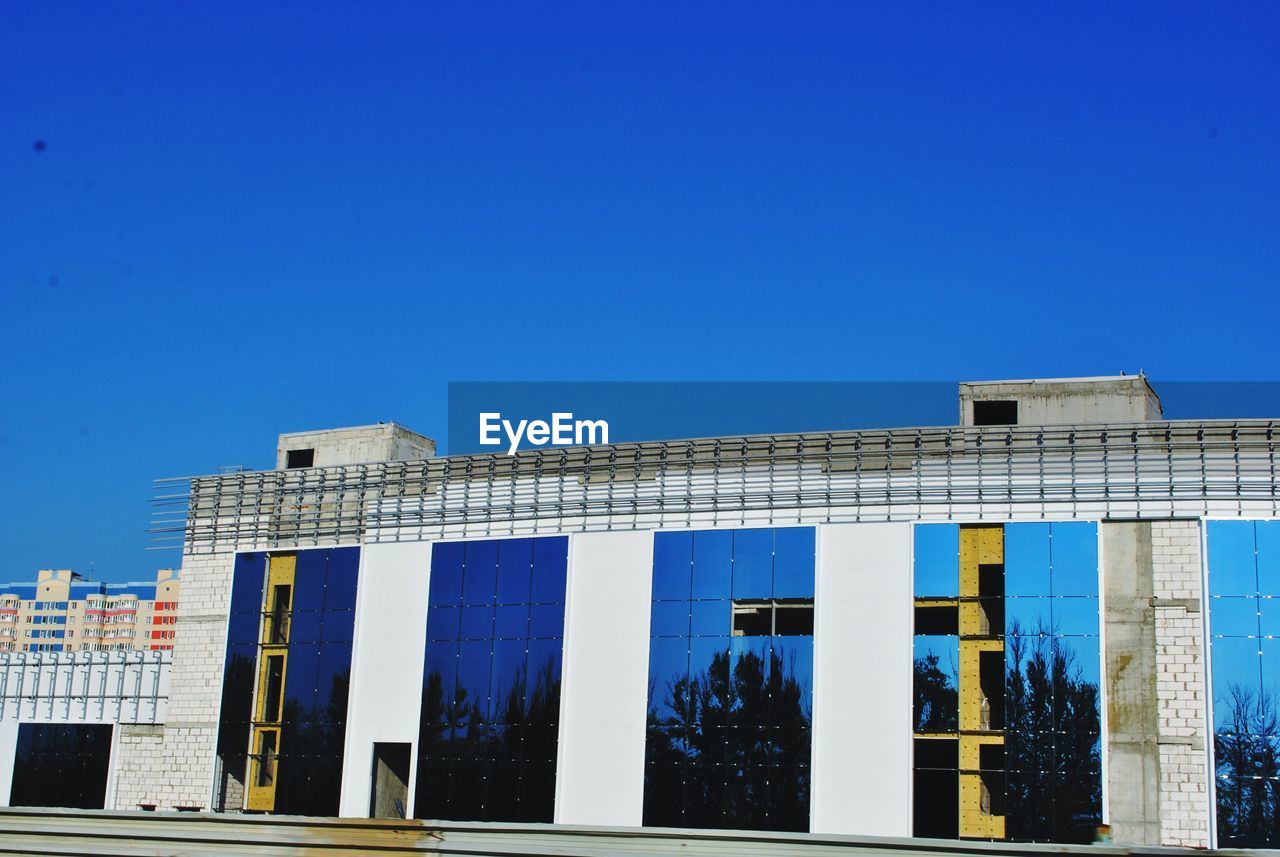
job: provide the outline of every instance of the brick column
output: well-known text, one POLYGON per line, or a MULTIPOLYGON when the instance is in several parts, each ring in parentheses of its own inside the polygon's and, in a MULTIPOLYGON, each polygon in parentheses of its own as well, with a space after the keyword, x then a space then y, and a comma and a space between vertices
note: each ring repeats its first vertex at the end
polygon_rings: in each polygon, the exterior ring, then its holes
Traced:
POLYGON ((184 554, 181 572, 182 583, 166 722, 163 727, 123 727, 118 748, 117 775, 114 804, 116 809, 137 809, 139 804, 154 804, 159 810, 192 807, 210 810, 230 594, 235 552, 184 554))
POLYGON ((1152 523, 1153 604, 1155 615, 1157 715, 1158 720, 1160 829, 1161 844, 1208 848, 1211 809, 1207 750, 1212 738, 1206 719, 1206 670, 1201 549, 1201 526, 1199 521, 1166 521, 1152 523))

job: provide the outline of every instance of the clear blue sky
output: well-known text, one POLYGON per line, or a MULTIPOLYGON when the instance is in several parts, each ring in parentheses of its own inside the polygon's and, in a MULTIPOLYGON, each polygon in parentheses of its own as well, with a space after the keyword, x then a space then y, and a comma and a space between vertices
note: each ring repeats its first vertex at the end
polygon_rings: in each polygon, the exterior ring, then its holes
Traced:
POLYGON ((798 7, 676 4, 101 4, 9 1, 0 8, 0 506, 6 548, 0 578, 27 578, 42 566, 89 567, 110 579, 141 577, 178 557, 144 553, 150 479, 237 463, 269 467, 276 432, 395 419, 431 435, 444 431, 447 381, 543 379, 855 380, 1096 374, 1143 368, 1155 379, 1274 378, 1280 260, 1280 13, 1275 4, 806 4, 798 7))

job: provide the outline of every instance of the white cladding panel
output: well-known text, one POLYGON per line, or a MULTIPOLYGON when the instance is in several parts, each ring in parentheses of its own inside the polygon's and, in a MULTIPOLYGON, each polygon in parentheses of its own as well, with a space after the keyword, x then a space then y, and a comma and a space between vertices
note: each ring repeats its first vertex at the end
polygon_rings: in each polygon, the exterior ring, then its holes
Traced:
POLYGON ((642 823, 652 581, 653 532, 625 532, 577 534, 571 538, 567 588, 555 818, 556 823, 622 826, 638 826, 642 823))
MULTIPOLYGON (((374 742, 401 742, 411 744, 411 759, 415 757, 420 715, 431 549, 430 542, 365 545, 361 553, 340 805, 340 814, 345 817, 367 817, 369 812, 373 746, 374 742)), ((412 804, 414 781, 411 773, 408 798, 412 804)))
POLYGON ((893 836, 911 836, 912 776, 912 525, 903 523, 872 523, 819 526, 816 584, 811 832, 821 833, 893 836))

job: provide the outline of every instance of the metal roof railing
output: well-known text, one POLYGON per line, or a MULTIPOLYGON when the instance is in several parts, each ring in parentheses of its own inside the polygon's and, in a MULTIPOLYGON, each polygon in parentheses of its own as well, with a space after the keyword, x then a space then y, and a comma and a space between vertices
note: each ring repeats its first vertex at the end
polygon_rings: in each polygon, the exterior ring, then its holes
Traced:
POLYGON ((158 480, 151 531, 154 547, 219 550, 248 545, 271 547, 362 541, 398 541, 483 534, 692 526, 707 523, 771 524, 885 520, 962 520, 987 517, 1055 517, 1124 518, 1280 514, 1276 421, 1149 422, 1097 425, 921 428, 716 438, 544 449, 511 455, 487 454, 317 468, 236 473, 158 480))

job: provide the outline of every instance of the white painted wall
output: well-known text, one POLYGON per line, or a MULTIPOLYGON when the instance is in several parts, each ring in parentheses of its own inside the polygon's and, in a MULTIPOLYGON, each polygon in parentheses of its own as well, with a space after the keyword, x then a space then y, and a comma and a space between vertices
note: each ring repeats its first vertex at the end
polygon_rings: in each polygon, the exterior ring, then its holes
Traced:
POLYGON ((16 746, 19 725, 17 721, 0 721, 0 806, 9 806, 14 767, 16 758, 16 746))
POLYGON ((811 832, 903 837, 911 835, 912 779, 912 526, 904 523, 820 525, 818 531, 815 620, 814 693, 811 801, 811 832))
POLYGON ((645 734, 648 686, 653 540, 652 532, 617 532, 580 534, 570 537, 555 811, 555 823, 624 826, 641 826, 643 813, 645 734))
MULTIPOLYGON (((368 817, 374 742, 410 742, 412 759, 416 753, 421 700, 431 549, 430 542, 366 545, 361 553, 343 770, 339 813, 344 817, 368 817)), ((415 785, 411 772, 409 798, 411 805, 415 785)))

